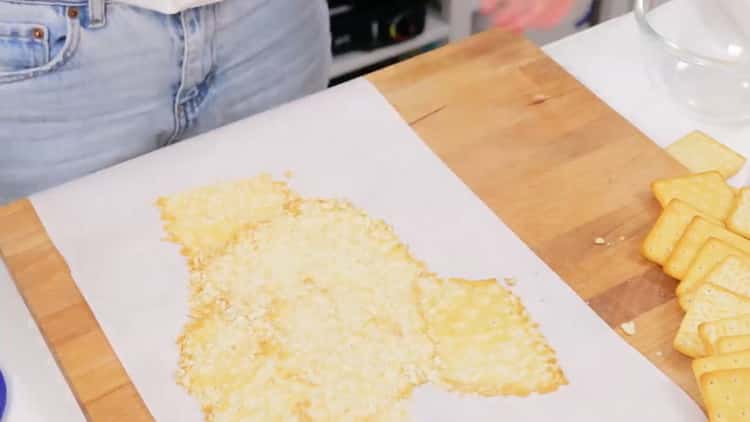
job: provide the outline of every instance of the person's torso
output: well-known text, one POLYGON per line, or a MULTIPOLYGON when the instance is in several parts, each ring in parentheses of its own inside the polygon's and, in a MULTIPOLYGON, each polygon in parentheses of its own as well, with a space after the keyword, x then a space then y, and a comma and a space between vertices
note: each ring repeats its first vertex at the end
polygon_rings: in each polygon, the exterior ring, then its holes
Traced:
POLYGON ((223 0, 117 0, 118 2, 153 10, 163 13, 168 14, 178 13, 184 10, 192 8, 222 1, 223 0))

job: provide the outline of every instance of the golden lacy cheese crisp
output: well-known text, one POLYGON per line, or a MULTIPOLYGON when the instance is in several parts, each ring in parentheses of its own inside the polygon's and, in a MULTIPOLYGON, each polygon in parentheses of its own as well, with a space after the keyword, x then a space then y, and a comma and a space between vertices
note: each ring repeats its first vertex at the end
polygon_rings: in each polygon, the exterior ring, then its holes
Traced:
POLYGON ((243 234, 221 255, 214 258, 200 273, 203 297, 192 305, 204 308, 217 303, 226 322, 215 330, 213 341, 202 341, 202 332, 189 325, 180 345, 185 359, 183 383, 202 403, 218 420, 227 412, 253 420, 263 420, 264 403, 254 401, 225 404, 225 400, 264 388, 254 376, 255 366, 264 367, 273 361, 269 378, 296 391, 294 400, 284 398, 272 415, 294 407, 306 417, 315 420, 361 420, 383 412, 392 414, 414 387, 426 382, 433 357, 433 345, 427 337, 424 322, 414 305, 416 301, 415 281, 424 270, 422 264, 411 258, 390 229, 343 202, 327 201, 302 201, 295 215, 280 216, 243 234), (227 323, 245 319, 264 322, 257 334, 253 324, 237 335, 241 350, 267 350, 267 353, 234 355, 235 350, 223 340, 227 323), (194 375, 214 370, 217 360, 223 361, 240 382, 236 385, 222 381, 218 384, 200 382, 194 375), (254 344, 255 338, 268 339, 264 347, 254 344), (197 360, 196 355, 205 355, 210 352, 222 354, 197 360), (221 392, 212 397, 204 393, 218 388, 221 392), (246 373, 236 368, 249 368, 246 373))
POLYGON ((520 300, 493 280, 469 281, 454 279, 448 280, 426 277, 419 282, 421 310, 428 324, 428 334, 436 345, 439 380, 450 389, 460 392, 479 393, 487 396, 502 395, 527 395, 533 392, 551 392, 567 382, 558 365, 554 352, 548 345, 536 326, 529 318, 520 300))
POLYGON ((157 201, 169 240, 181 245, 183 254, 187 257, 191 266, 198 267, 213 255, 222 250, 231 239, 243 227, 265 221, 287 212, 286 205, 298 197, 285 183, 274 181, 270 175, 264 174, 252 179, 209 186, 161 198, 157 201))
POLYGON ((269 420, 409 420, 406 403, 415 387, 433 380, 455 390, 489 395, 547 393, 566 383, 553 352, 529 318, 519 300, 494 281, 472 282, 437 280, 422 263, 414 258, 388 225, 341 201, 299 199, 297 195, 265 176, 237 185, 203 189, 160 201, 171 210, 164 213, 169 236, 201 259, 191 269, 190 321, 178 341, 181 356, 178 380, 201 404, 208 421, 269 420), (221 204, 217 220, 207 203, 221 204), (467 328, 455 332, 448 319, 467 328), (200 211, 184 210, 196 203, 200 211))

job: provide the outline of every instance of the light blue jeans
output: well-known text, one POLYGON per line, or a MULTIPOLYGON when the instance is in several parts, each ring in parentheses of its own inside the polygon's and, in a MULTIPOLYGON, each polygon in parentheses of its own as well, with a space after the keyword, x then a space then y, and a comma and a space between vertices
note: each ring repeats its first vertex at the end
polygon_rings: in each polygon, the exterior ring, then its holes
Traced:
POLYGON ((115 164, 325 88, 331 60, 327 5, 325 0, 228 0, 170 16, 105 0, 0 0, 0 204, 115 164))

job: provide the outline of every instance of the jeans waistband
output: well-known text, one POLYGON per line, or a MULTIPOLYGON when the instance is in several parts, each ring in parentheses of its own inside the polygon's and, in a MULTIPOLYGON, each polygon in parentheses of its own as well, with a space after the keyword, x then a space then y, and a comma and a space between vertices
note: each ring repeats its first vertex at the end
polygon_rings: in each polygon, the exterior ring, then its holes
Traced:
POLYGON ((103 27, 106 23, 106 3, 110 3, 110 0, 11 0, 11 2, 16 4, 43 5, 70 7, 78 7, 85 8, 87 14, 88 28, 96 28, 103 27))

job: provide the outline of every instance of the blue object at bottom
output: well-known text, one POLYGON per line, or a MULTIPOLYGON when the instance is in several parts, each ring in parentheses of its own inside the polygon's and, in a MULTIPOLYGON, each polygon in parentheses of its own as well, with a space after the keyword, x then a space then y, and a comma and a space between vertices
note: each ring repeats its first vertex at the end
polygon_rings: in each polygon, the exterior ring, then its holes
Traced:
POLYGON ((2 419, 6 405, 7 392, 5 380, 1 371, 0 374, 0 419, 2 419))

